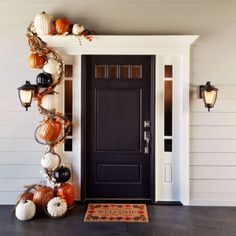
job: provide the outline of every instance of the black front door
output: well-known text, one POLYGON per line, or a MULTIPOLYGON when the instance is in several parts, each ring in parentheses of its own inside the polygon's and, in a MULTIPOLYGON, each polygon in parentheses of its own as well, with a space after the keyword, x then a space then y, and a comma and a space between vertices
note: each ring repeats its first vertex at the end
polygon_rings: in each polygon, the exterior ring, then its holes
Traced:
POLYGON ((94 55, 83 56, 83 82, 84 86, 83 105, 82 110, 84 114, 82 135, 84 150, 82 153, 84 162, 83 168, 84 199, 118 199, 134 199, 147 200, 151 199, 151 188, 152 168, 151 163, 153 148, 153 143, 151 139, 151 125, 153 119, 151 105, 152 89, 151 91, 152 64, 153 56, 94 55))

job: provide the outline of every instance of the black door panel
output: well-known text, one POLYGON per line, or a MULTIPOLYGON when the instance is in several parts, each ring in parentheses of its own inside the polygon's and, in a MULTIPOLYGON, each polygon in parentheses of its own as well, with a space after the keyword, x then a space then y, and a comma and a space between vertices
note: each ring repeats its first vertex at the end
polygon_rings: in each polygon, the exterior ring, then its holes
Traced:
POLYGON ((144 140, 144 121, 151 121, 151 56, 136 56, 90 55, 82 57, 86 66, 86 154, 86 188, 85 199, 150 199, 150 153, 145 153, 143 147, 147 144, 144 140))

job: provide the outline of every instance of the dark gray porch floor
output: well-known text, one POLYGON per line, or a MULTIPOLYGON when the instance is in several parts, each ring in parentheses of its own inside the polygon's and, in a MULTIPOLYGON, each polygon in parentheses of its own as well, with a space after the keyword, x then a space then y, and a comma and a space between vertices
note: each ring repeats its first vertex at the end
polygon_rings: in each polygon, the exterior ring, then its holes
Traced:
POLYGON ((146 235, 151 236, 211 236, 236 236, 236 208, 230 207, 194 207, 172 206, 148 205, 149 219, 150 223, 84 223, 83 219, 86 209, 86 205, 77 205, 74 209, 70 210, 65 218, 55 220, 45 217, 36 217, 32 220, 27 222, 21 222, 16 219, 14 215, 11 216, 11 210, 12 206, 0 206, 0 236, 49 236, 53 235, 58 236, 64 235, 69 236, 82 236, 86 235, 93 236, 142 236, 146 235))

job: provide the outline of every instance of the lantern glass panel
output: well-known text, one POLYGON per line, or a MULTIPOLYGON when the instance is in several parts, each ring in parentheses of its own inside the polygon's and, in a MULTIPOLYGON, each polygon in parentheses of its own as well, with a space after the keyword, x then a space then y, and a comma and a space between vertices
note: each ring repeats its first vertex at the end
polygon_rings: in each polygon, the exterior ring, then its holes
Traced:
POLYGON ((205 103, 211 106, 214 106, 216 99, 217 92, 214 90, 210 91, 204 91, 204 93, 205 103))
POLYGON ((20 95, 21 102, 25 104, 30 104, 31 102, 33 93, 32 90, 22 90, 18 91, 20 92, 19 96, 20 95))

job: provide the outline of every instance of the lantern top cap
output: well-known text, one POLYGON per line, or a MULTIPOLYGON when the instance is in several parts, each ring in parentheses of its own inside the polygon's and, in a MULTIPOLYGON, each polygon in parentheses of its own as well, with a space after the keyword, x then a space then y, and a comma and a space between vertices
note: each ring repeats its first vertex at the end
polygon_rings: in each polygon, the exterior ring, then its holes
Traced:
POLYGON ((25 81, 25 84, 18 88, 18 90, 24 90, 27 91, 32 90, 36 87, 33 85, 31 85, 30 81, 25 81))
POLYGON ((210 81, 207 81, 206 85, 205 86, 205 91, 209 92, 214 91, 218 91, 218 88, 215 88, 212 84, 211 86, 210 81))

